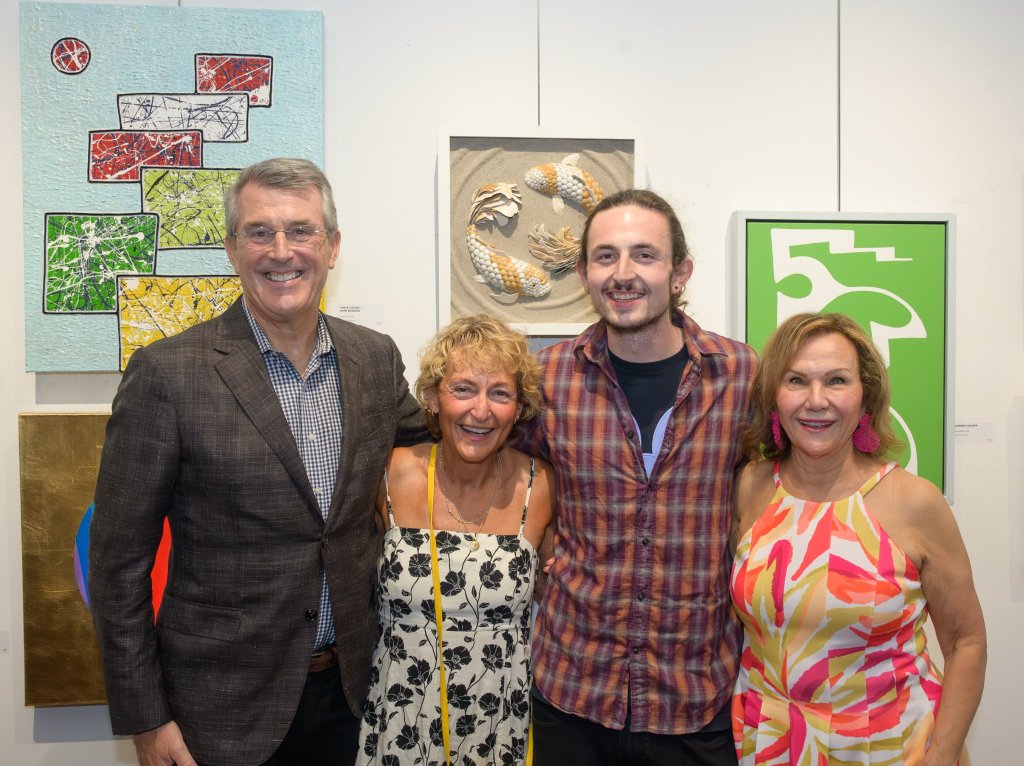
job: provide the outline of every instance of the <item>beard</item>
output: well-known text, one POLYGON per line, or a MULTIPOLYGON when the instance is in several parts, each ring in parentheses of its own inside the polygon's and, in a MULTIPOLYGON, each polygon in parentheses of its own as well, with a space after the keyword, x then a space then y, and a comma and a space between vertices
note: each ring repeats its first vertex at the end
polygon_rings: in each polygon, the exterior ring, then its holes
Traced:
POLYGON ((597 294, 591 294, 591 302, 594 309, 610 329, 621 335, 635 335, 643 333, 666 320, 675 311, 675 296, 670 293, 661 298, 644 286, 638 290, 634 282, 624 287, 616 287, 618 291, 625 292, 634 291, 641 292, 644 297, 639 306, 622 311, 616 309, 615 304, 603 291, 597 294))

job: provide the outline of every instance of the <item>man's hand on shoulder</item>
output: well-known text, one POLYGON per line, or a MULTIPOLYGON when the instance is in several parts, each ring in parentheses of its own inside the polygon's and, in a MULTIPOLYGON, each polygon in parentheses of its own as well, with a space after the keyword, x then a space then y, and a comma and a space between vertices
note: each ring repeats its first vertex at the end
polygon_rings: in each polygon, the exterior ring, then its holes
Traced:
POLYGON ((197 766, 185 744, 178 726, 174 721, 170 721, 154 729, 133 735, 133 739, 137 753, 139 766, 197 766))

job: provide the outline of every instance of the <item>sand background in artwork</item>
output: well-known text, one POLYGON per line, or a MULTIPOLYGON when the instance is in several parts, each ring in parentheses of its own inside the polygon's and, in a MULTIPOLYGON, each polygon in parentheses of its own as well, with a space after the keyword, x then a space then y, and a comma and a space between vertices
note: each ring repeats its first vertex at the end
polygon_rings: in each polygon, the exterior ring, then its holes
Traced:
POLYGON ((529 232, 537 224, 545 224, 551 233, 568 226, 576 237, 581 236, 586 214, 580 205, 568 203, 560 216, 554 210, 551 198, 526 186, 524 176, 528 170, 540 164, 560 162, 570 154, 579 153, 577 166, 594 177, 606 196, 634 184, 634 141, 627 139, 603 139, 476 137, 453 136, 450 141, 450 233, 449 252, 440 256, 450 258, 451 317, 483 312, 513 323, 589 323, 597 320, 574 269, 551 275, 553 291, 543 298, 522 298, 508 307, 490 298, 493 288, 474 279, 476 272, 470 259, 465 233, 475 192, 483 185, 502 181, 516 184, 522 196, 523 204, 518 217, 502 227, 490 223, 478 226, 480 239, 509 255, 541 268, 541 262, 529 253, 529 232))

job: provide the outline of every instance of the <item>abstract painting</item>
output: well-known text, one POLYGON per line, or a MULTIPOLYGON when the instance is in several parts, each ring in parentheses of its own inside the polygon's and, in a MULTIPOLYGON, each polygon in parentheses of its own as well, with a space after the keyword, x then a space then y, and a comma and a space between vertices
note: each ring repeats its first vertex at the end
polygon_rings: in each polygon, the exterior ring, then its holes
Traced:
MULTIPOLYGON (((89 529, 93 508, 93 499, 108 414, 31 413, 19 415, 25 656, 25 705, 40 706, 103 704, 106 700, 98 650, 89 609, 87 585, 89 529)), ((154 614, 159 610, 165 588, 171 543, 167 522, 152 574, 154 614)))
POLYGON ((953 218, 947 215, 791 215, 737 213, 738 334, 759 351, 773 330, 785 319, 800 312, 840 312, 855 319, 873 340, 887 364, 892 394, 890 410, 895 432, 905 446, 896 458, 903 467, 930 480, 951 499, 952 402, 951 337, 953 242, 953 218))
POLYGON ((143 169, 141 187, 143 212, 157 214, 160 220, 159 245, 161 249, 184 248, 223 248, 226 234, 223 205, 224 192, 238 179, 239 171, 232 169, 181 169, 148 167, 143 169))
POLYGON ((219 315, 239 297, 242 291, 240 280, 233 276, 208 276, 172 277, 150 276, 123 276, 118 278, 117 291, 119 343, 122 370, 135 350, 162 337, 169 337, 193 325, 219 315))
POLYGON ((92 503, 108 414, 23 414, 19 416, 21 483, 22 539, 25 649, 25 705, 47 706, 103 703, 106 695, 90 613, 78 583, 84 580, 81 555, 75 542, 83 516, 92 503))
POLYGON ((44 313, 113 313, 116 309, 116 274, 152 273, 156 261, 158 216, 145 214, 48 213, 45 217, 45 276, 44 313))
POLYGON ((226 254, 223 194, 246 164, 273 156, 305 157, 323 165, 323 14, 316 12, 235 10, 209 8, 33 3, 21 5, 21 52, 26 324, 26 370, 44 372, 119 371, 139 346, 184 329, 223 310, 239 292, 226 254), (153 317, 147 325, 134 309, 142 309, 153 317), (186 293, 197 296, 197 304, 181 299, 186 293))

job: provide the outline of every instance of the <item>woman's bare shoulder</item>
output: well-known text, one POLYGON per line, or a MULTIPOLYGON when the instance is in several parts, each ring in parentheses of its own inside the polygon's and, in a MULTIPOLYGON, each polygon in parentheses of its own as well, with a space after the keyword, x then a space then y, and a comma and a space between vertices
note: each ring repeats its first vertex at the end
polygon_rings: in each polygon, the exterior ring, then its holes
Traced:
POLYGON ((774 463, 770 461, 758 461, 748 463, 741 468, 736 479, 734 503, 734 529, 737 540, 747 532, 764 511, 771 499, 774 489, 774 463))
POLYGON ((737 502, 744 502, 753 501, 757 495, 761 494, 768 489, 774 486, 773 472, 775 463, 765 460, 746 463, 740 470, 737 477, 736 486, 737 502))
POLYGON ((927 525, 937 514, 944 516, 952 512, 941 492, 932 482, 896 466, 892 472, 892 497, 899 500, 894 502, 895 508, 907 521, 915 525, 927 525))
POLYGON ((409 481, 418 480, 425 476, 430 455, 431 443, 422 443, 407 447, 397 447, 392 450, 389 457, 387 471, 388 484, 392 487, 399 486, 409 481))
POLYGON ((426 463, 429 458, 431 449, 434 445, 429 442, 425 442, 406 447, 396 447, 392 449, 389 459, 389 470, 396 470, 407 469, 414 466, 420 466, 426 463))

